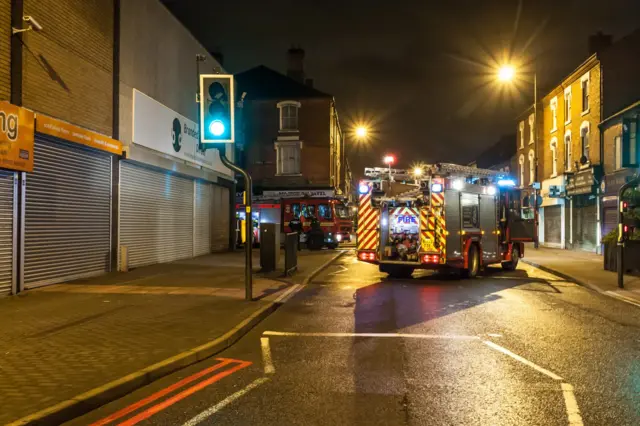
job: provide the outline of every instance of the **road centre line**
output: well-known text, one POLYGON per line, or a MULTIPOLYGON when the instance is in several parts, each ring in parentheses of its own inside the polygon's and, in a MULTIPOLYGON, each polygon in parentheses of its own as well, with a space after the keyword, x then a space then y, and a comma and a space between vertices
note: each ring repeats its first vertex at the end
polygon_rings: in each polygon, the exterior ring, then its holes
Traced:
POLYGON ((175 383, 155 393, 108 416, 98 421, 91 424, 90 426, 101 426, 106 425, 133 412, 178 389, 185 386, 198 379, 223 367, 235 362, 241 362, 232 359, 218 358, 216 359, 221 362, 208 368, 202 370, 175 383))
POLYGON ((393 338, 404 338, 427 339, 442 339, 465 340, 480 340, 479 336, 455 335, 443 335, 421 334, 393 333, 342 333, 338 332, 334 333, 328 332, 290 332, 264 331, 262 336, 276 336, 299 337, 370 337, 393 338))
POLYGON ((269 378, 264 377, 257 379, 244 388, 227 397, 218 403, 212 406, 194 417, 183 424, 183 426, 195 426, 212 416, 226 406, 245 395, 250 391, 267 382, 269 378))
POLYGON ((562 383, 561 385, 565 402, 566 412, 567 410, 568 421, 570 426, 583 426, 583 422, 575 396, 573 386, 567 383, 562 383))
POLYGON ((563 380, 563 378, 552 372, 512 352, 505 348, 490 341, 485 340, 481 341, 486 345, 506 355, 507 355, 520 362, 555 380, 563 380))
POLYGON ((153 406, 131 418, 119 424, 119 426, 133 426, 144 420, 182 400, 203 389, 209 386, 223 378, 230 375, 239 370, 247 367, 253 363, 246 361, 241 361, 237 360, 238 364, 234 365, 232 368, 224 370, 210 377, 159 403, 153 406))
POLYGON ((271 374, 275 373, 275 368, 273 364, 269 342, 269 337, 261 337, 261 344, 262 354, 264 369, 264 374, 271 374))

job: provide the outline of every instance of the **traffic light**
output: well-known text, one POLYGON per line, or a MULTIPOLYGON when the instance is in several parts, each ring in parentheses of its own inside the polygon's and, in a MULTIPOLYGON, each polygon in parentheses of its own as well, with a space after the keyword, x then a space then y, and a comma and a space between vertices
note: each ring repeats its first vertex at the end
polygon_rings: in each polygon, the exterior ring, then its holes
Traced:
POLYGON ((235 105, 234 96, 234 75, 216 74, 200 76, 200 136, 202 144, 215 143, 234 143, 234 109, 235 105))
POLYGON ((620 211, 621 213, 625 213, 628 212, 628 208, 629 208, 628 202, 624 201, 621 201, 620 204, 620 211))

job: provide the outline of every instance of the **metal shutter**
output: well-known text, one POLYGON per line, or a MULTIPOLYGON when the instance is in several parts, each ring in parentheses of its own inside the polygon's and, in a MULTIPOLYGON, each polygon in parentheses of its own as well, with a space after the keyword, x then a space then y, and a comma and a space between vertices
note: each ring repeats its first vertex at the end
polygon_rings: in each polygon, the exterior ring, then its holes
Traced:
POLYGON ((561 210, 564 206, 559 205, 555 206, 550 206, 544 207, 544 235, 545 243, 556 244, 561 244, 561 229, 562 225, 561 220, 561 210))
POLYGON ((603 231, 602 233, 603 237, 616 228, 618 223, 618 211, 617 207, 608 207, 604 209, 603 214, 604 218, 603 223, 603 231))
POLYGON ((588 206, 573 208, 573 247, 583 250, 591 251, 595 251, 597 240, 597 206, 594 204, 588 206))
POLYGON ((193 204, 194 185, 193 180, 168 173, 145 168, 123 161, 121 165, 120 178, 120 245, 128 248, 128 267, 137 267, 151 264, 168 262, 193 256, 193 204))
POLYGON ((229 249, 229 232, 230 220, 229 189, 217 185, 213 185, 213 209, 211 245, 213 251, 225 251, 229 249))
POLYGON ((26 182, 24 284, 25 288, 59 282, 108 272, 110 267, 111 209, 111 156, 105 153, 87 150, 47 140, 36 135, 34 150, 34 171, 27 176, 26 182))
POLYGON ((16 181, 14 172, 9 172, 0 170, 0 295, 8 294, 12 291, 15 267, 14 260, 14 239, 15 231, 14 227, 15 223, 15 191, 14 186, 16 181))
POLYGON ((196 181, 195 186, 195 198, 194 251, 194 256, 200 256, 211 252, 211 224, 213 208, 213 184, 201 181, 196 181))

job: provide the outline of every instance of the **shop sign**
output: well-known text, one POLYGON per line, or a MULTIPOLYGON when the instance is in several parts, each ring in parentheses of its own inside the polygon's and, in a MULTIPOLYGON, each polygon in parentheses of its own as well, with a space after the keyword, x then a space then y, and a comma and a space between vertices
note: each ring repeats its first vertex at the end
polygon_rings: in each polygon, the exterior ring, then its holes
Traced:
POLYGON ((139 91, 134 89, 133 94, 133 143, 144 146, 168 155, 226 175, 232 175, 231 171, 222 165, 217 149, 199 150, 199 127, 197 123, 185 117, 139 91))
POLYGON ((0 168, 26 172, 33 172, 34 123, 34 112, 11 104, 7 102, 0 102, 0 168))
POLYGON ((603 185, 604 186, 602 189, 604 194, 613 196, 617 197, 619 189, 622 185, 626 183, 629 178, 634 175, 635 169, 624 169, 604 176, 603 185))
POLYGON ((335 198, 335 191, 326 189, 327 190, 284 190, 280 191, 272 190, 263 191, 263 197, 266 198, 302 198, 306 197, 315 198, 335 198))
POLYGON ((106 136, 54 118, 39 114, 36 115, 36 131, 40 133, 52 136, 72 142, 84 145, 93 148, 109 152, 118 155, 122 155, 122 143, 119 141, 106 136))
POLYGON ((591 167, 591 168, 580 171, 571 176, 569 182, 567 183, 566 190, 567 196, 576 195, 591 194, 595 193, 596 178, 595 173, 595 168, 591 167))

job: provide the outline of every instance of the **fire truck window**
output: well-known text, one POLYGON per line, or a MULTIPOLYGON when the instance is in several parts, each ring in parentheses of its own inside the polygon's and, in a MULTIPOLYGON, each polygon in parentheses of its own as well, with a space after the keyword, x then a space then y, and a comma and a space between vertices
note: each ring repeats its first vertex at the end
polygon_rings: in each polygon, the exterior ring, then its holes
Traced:
POLYGON ((299 217, 301 212, 301 208, 299 203, 294 203, 291 205, 292 211, 292 213, 294 217, 299 217))
POLYGON ((305 218, 309 218, 317 216, 316 215, 316 206, 314 205, 310 205, 302 204, 302 214, 303 214, 305 218))
POLYGON ((348 207, 344 205, 340 204, 336 204, 335 208, 337 216, 342 219, 349 219, 350 217, 350 211, 348 207))
POLYGON ((331 206, 327 204, 319 204, 318 207, 319 218, 324 219, 332 219, 331 208, 331 206))

